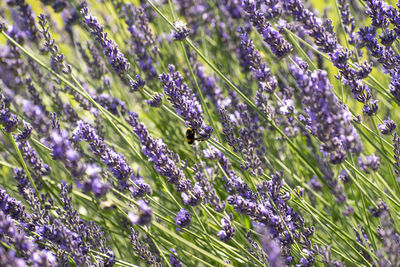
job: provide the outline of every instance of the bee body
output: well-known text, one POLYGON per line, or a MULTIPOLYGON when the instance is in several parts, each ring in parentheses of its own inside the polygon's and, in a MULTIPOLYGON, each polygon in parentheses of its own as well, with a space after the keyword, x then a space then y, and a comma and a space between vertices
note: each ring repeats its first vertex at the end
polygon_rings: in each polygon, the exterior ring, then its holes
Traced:
POLYGON ((187 143, 192 144, 193 144, 196 139, 195 137, 196 131, 190 128, 188 128, 186 132, 185 138, 187 143))

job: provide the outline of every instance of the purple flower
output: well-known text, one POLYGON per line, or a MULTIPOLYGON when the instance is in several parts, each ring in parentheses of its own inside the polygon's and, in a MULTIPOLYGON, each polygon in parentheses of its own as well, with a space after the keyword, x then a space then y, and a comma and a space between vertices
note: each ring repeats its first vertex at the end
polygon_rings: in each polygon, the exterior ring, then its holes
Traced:
POLYGON ((22 111, 26 117, 30 120, 34 128, 38 133, 43 134, 48 133, 50 128, 50 125, 47 111, 42 107, 38 105, 35 105, 32 101, 24 99, 22 101, 22 111))
POLYGON ((139 170, 138 170, 136 175, 132 173, 131 180, 133 183, 129 188, 134 198, 141 198, 145 196, 146 195, 151 195, 152 191, 150 185, 149 185, 144 181, 143 177, 139 176, 139 170))
POLYGON ((358 249, 364 258, 370 262, 372 262, 372 257, 371 259, 370 253, 373 254, 374 254, 371 243, 370 242, 367 236, 364 231, 362 226, 358 226, 359 230, 354 227, 353 228, 354 231, 356 235, 356 242, 362 246, 358 246, 358 249), (367 251, 368 247, 369 249, 369 254, 367 251), (361 232, 361 236, 360 234, 361 232))
POLYGON ((175 216, 175 221, 178 226, 182 228, 185 228, 189 226, 191 222, 192 215, 187 211, 185 209, 181 208, 179 212, 178 211, 176 218, 175 216))
POLYGON ((279 245, 279 243, 274 240, 266 227, 261 224, 256 224, 256 231, 261 235, 260 242, 261 245, 263 249, 268 256, 268 261, 271 267, 276 267, 283 266, 283 259, 281 253, 281 249, 279 245))
POLYGON ((271 73, 268 67, 265 62, 263 62, 259 54, 252 41, 249 37, 245 29, 241 28, 239 31, 241 32, 241 42, 239 50, 240 50, 240 58, 243 60, 242 65, 251 70, 258 83, 258 90, 260 93, 264 92, 268 93, 272 93, 275 89, 277 85, 276 79, 271 73))
POLYGON ((169 73, 168 74, 164 73, 160 75, 160 80, 163 85, 165 94, 169 97, 167 98, 175 109, 178 115, 180 115, 185 121, 187 126, 198 133, 199 140, 207 140, 210 136, 213 129, 208 126, 206 126, 203 120, 203 112, 202 108, 200 104, 197 100, 191 89, 185 84, 182 77, 179 72, 175 72, 175 68, 173 65, 169 65, 168 69, 169 73))
POLYGON ((175 248, 172 248, 171 251, 169 258, 170 263, 172 267, 181 267, 182 265, 181 261, 180 260, 177 255, 177 252, 175 248))
POLYGON ((85 170, 84 166, 81 163, 81 158, 79 154, 72 146, 72 144, 69 139, 69 133, 65 130, 53 130, 50 135, 49 140, 51 145, 52 151, 52 156, 54 160, 59 160, 63 162, 68 170, 69 170, 74 177, 79 178, 81 177, 85 170))
POLYGON ((389 22, 386 16, 386 13, 388 8, 388 4, 383 1, 379 0, 366 0, 367 8, 366 12, 370 17, 372 20, 372 26, 376 27, 377 28, 386 28, 389 26, 389 22))
POLYGON ((340 13, 345 32, 348 34, 349 40, 349 44, 353 44, 352 45, 356 44, 357 38, 356 40, 354 32, 355 28, 355 24, 354 19, 350 11, 349 4, 345 1, 347 0, 339 0, 338 2, 338 6, 340 13))
POLYGON ((116 73, 120 75, 124 74, 129 70, 130 66, 127 60, 119 49, 117 44, 112 40, 107 37, 107 33, 105 33, 103 29, 98 22, 96 17, 92 16, 87 7, 83 7, 81 11, 81 15, 83 16, 84 22, 90 29, 92 34, 96 37, 96 41, 100 44, 103 49, 103 51, 109 61, 110 64, 113 68, 116 73))
POLYGON ((104 75, 108 73, 108 70, 101 55, 100 54, 95 45, 91 44, 87 41, 87 49, 88 49, 91 56, 91 60, 88 54, 86 52, 81 43, 77 42, 78 51, 79 51, 88 68, 89 68, 89 74, 93 79, 97 80, 101 79, 104 75))
POLYGON ((160 107, 162 104, 163 95, 159 93, 155 93, 152 97, 151 99, 146 101, 148 105, 149 104, 152 107, 160 107))
POLYGON ((145 237, 143 241, 139 239, 139 232, 134 230, 134 228, 131 228, 131 235, 129 235, 130 240, 134 251, 140 258, 140 259, 146 261, 147 265, 159 264, 161 265, 159 257, 161 255, 157 255, 155 251, 150 248, 149 250, 149 246, 153 246, 155 245, 150 243, 153 241, 148 237, 145 237), (149 245, 146 245, 146 243, 149 243, 149 245))
POLYGON ((19 121, 16 115, 11 113, 9 109, 9 107, 10 103, 8 98, 3 94, 1 90, 0 91, 0 123, 4 128, 4 132, 5 130, 8 134, 16 130, 18 126, 19 122, 19 121))
POLYGON ((321 20, 314 15, 310 10, 306 9, 304 5, 301 0, 290 0, 288 1, 282 1, 283 5, 283 10, 286 14, 291 15, 298 21, 302 23, 307 33, 316 39, 315 43, 320 47, 323 52, 332 53, 337 48, 338 44, 336 37, 332 31, 329 31, 329 29, 324 27, 321 20))
MULTIPOLYGON (((208 97, 217 108, 227 108, 232 102, 231 97, 226 97, 223 92, 221 88, 218 86, 216 78, 212 76, 209 76, 206 74, 204 66, 199 62, 193 66, 193 68, 196 75, 198 84, 204 95, 208 97)), ((197 59, 193 54, 188 55, 190 56, 194 56, 190 59, 196 63, 197 59)), ((233 92, 235 91, 230 91, 233 92)))
MULTIPOLYGON (((394 154, 393 157, 395 161, 394 162, 395 165, 399 168, 400 168, 400 139, 399 135, 395 132, 393 135, 393 150, 394 154)), ((394 170, 397 175, 399 175, 400 173, 396 168, 394 170)))
POLYGON ((363 109, 363 113, 364 113, 369 116, 372 116, 376 114, 378 110, 378 106, 377 104, 378 100, 370 100, 368 104, 364 105, 363 109))
MULTIPOLYGON (((253 237, 252 238, 253 231, 248 231, 246 234, 246 247, 247 251, 257 258, 260 262, 264 263, 265 267, 269 265, 269 256, 261 246, 260 248, 260 243, 255 241, 253 237)), ((257 263, 254 263, 254 265, 257 265, 257 263)), ((291 262, 287 263, 290 264, 290 263, 291 262)))
POLYGON ((366 156, 364 159, 361 155, 358 159, 358 162, 360 169, 368 174, 372 171, 373 172, 377 171, 380 165, 379 157, 378 157, 373 154, 369 155, 371 156, 366 156))
POLYGON ((48 175, 50 174, 51 170, 50 166, 44 163, 37 152, 32 147, 28 141, 27 139, 31 136, 30 135, 32 128, 30 124, 24 123, 25 125, 23 132, 17 136, 18 142, 17 140, 17 145, 21 152, 25 160, 32 166, 36 179, 43 176, 48 175))
POLYGON ((248 19, 253 25, 257 30, 264 40, 269 46, 273 53, 279 58, 287 56, 292 50, 292 45, 285 40, 278 31, 275 30, 270 23, 266 21, 266 19, 254 0, 244 0, 242 3, 242 7, 246 14, 248 19))
POLYGON ((386 255, 384 256, 381 250, 377 252, 378 255, 382 255, 379 259, 379 266, 391 266, 396 264, 400 259, 400 239, 399 235, 396 231, 394 226, 395 224, 391 218, 388 211, 384 210, 380 216, 381 220, 381 224, 377 230, 379 238, 383 241, 383 250, 386 255))
POLYGON ((21 221, 29 220, 30 218, 29 214, 25 211, 25 207, 21 202, 14 199, 10 197, 4 189, 0 187, 0 210, 6 214, 7 215, 11 216, 13 219, 21 221))
POLYGON ((90 181, 86 181, 81 184, 81 181, 77 182, 78 187, 81 187, 84 192, 93 192, 96 197, 100 197, 105 195, 109 190, 110 186, 107 182, 103 182, 100 177, 99 172, 100 168, 96 164, 92 164, 86 165, 78 152, 73 147, 71 141, 70 141, 68 132, 65 130, 53 130, 49 137, 49 141, 51 145, 53 159, 60 160, 74 177, 80 180, 82 179, 84 174, 86 173, 90 179, 90 181))
POLYGON ((232 146, 235 152, 241 152, 245 160, 241 166, 243 169, 248 170, 253 176, 259 176, 263 174, 263 163, 260 159, 265 152, 265 148, 262 141, 262 133, 263 129, 258 119, 257 115, 252 114, 246 105, 242 104, 238 104, 234 114, 229 114, 229 117, 224 110, 220 110, 222 118, 223 131, 228 142, 228 144, 232 146), (234 131, 238 132, 238 137, 235 137, 234 131))
POLYGON ((224 242, 227 242, 232 239, 236 231, 231 224, 230 221, 232 221, 232 218, 230 218, 230 220, 225 219, 227 218, 222 218, 221 220, 221 224, 222 230, 220 230, 217 234, 220 240, 224 242))
POLYGON ((128 29, 131 34, 130 44, 131 44, 133 55, 138 63, 141 70, 143 70, 146 74, 146 79, 150 80, 156 78, 157 74, 156 70, 154 66, 155 65, 148 51, 151 50, 155 56, 158 52, 158 49, 155 45, 155 41, 149 23, 149 17, 147 13, 143 7, 138 8, 128 2, 123 10, 125 13, 125 21, 128 26, 128 29))
POLYGON ((395 31, 387 29, 385 29, 379 37, 382 45, 384 45, 386 47, 390 47, 396 39, 396 35, 395 31))
MULTIPOLYGON (((206 176, 205 173, 207 171, 204 166, 204 163, 194 164, 194 169, 195 173, 194 178, 197 181, 193 190, 194 192, 196 189, 197 184, 200 188, 201 186, 201 191, 199 190, 197 191, 203 193, 204 201, 204 202, 209 204, 212 207, 218 212, 220 212, 225 209, 225 204, 221 201, 216 192, 212 184, 206 176)), ((190 199, 190 197, 188 194, 187 198, 190 199)), ((185 201, 184 199, 184 203, 186 204, 185 201)), ((186 202, 189 203, 189 201, 186 202)))
POLYGON ((172 36, 174 40, 179 41, 184 40, 190 33, 190 29, 188 29, 185 23, 179 20, 178 20, 174 22, 174 25, 176 29, 172 30, 172 36))
POLYGON ((49 31, 49 26, 46 26, 48 22, 46 17, 43 13, 38 16, 39 21, 40 22, 38 22, 41 28, 40 32, 45 40, 44 47, 42 50, 42 53, 46 53, 50 52, 51 54, 51 68, 57 72, 62 72, 66 74, 70 74, 72 69, 70 65, 65 64, 64 61, 65 57, 64 54, 60 53, 58 47, 55 43, 55 42, 54 38, 53 40, 49 31))
POLYGON ((121 78, 123 82, 130 85, 132 91, 136 91, 144 85, 144 81, 137 76, 137 81, 133 81, 127 77, 128 71, 130 67, 128 61, 124 56, 122 52, 118 48, 118 46, 112 39, 108 38, 107 34, 97 21, 97 18, 92 15, 89 11, 87 7, 81 8, 81 14, 83 18, 84 23, 88 26, 91 31, 91 34, 95 36, 95 40, 100 44, 103 49, 103 53, 107 58, 110 64, 114 70, 121 78))
POLYGON ((305 106, 305 111, 309 117, 306 120, 306 128, 322 142, 321 151, 324 155, 330 159, 331 163, 338 164, 344 161, 346 157, 346 152, 356 153, 360 153, 362 149, 362 144, 358 134, 351 123, 351 114, 339 101, 332 90, 332 86, 329 82, 326 72, 319 70, 312 72, 304 70, 292 65, 291 70, 296 82, 302 91, 302 101, 305 106))
POLYGON ((0 262, 5 266, 19 267, 23 267, 28 266, 26 262, 23 258, 19 258, 17 255, 16 251, 12 250, 6 250, 5 248, 1 247, 0 248, 0 262))
POLYGON ((93 174, 88 177, 90 177, 90 181, 86 182, 84 186, 84 192, 93 192, 94 196, 98 198, 106 195, 107 193, 110 189, 110 184, 106 182, 103 182, 99 176, 94 176, 93 174))
MULTIPOLYGON (((315 38, 315 44, 324 52, 328 53, 334 65, 340 70, 339 74, 336 78, 341 79, 344 84, 349 86, 355 99, 360 102, 365 104, 367 108, 363 109, 368 116, 374 115, 377 109, 376 102, 369 104, 368 103, 372 97, 368 86, 362 83, 358 72, 351 68, 347 62, 350 56, 349 52, 343 49, 338 42, 333 30, 330 19, 324 23, 312 13, 312 12, 305 8, 301 0, 290 0, 283 2, 284 10, 288 15, 292 15, 296 20, 302 23, 304 28, 309 35, 315 38)), ((366 73, 359 73, 364 76, 366 73)))
POLYGON ((396 129, 396 125, 393 120, 391 120, 388 116, 388 119, 383 121, 383 124, 378 124, 378 129, 380 130, 381 134, 388 135, 390 134, 396 129))
MULTIPOLYGON (((310 240, 315 228, 305 227, 304 224, 304 219, 289 206, 287 202, 290 197, 289 193, 281 194, 282 182, 282 174, 275 173, 270 181, 263 181, 263 184, 257 186, 258 199, 254 200, 246 199, 241 196, 235 195, 230 195, 227 200, 230 205, 232 205, 237 212, 248 215, 252 219, 253 223, 260 223, 269 228, 274 239, 278 239, 279 236, 284 236, 285 238, 280 240, 282 248, 281 251, 284 252, 284 256, 288 256, 295 238, 297 240, 302 237, 304 241, 304 248, 313 252, 312 244, 310 240), (287 229, 284 225, 288 225, 287 229), (274 205, 271 204, 272 201, 274 205)), ((313 263, 313 258, 311 257, 309 262, 313 263)))
POLYGON ((96 95, 94 98, 94 100, 107 110, 111 112, 113 114, 117 116, 121 114, 125 114, 126 112, 126 106, 125 102, 122 101, 115 97, 111 97, 110 95, 106 94, 102 93, 104 94, 96 95))
POLYGON ((126 119, 128 123, 132 126, 134 132, 138 137, 140 141, 142 147, 142 151, 149 161, 153 163, 155 170, 162 175, 167 177, 167 181, 177 186, 181 180, 186 180, 185 176, 181 168, 178 167, 179 159, 178 155, 177 155, 170 150, 168 148, 161 139, 155 140, 150 134, 143 123, 140 123, 138 119, 138 114, 133 112, 128 112, 129 118, 126 119))
POLYGON ((6 2, 9 6, 16 7, 18 11, 18 22, 20 30, 21 30, 26 34, 28 39, 33 41, 36 42, 39 40, 39 32, 35 23, 35 15, 30 5, 25 2, 27 1, 23 0, 10 0, 6 2))
POLYGON ((78 142, 83 140, 87 142, 90 146, 94 154, 99 157, 108 167, 111 173, 122 183, 121 186, 125 186, 127 181, 132 175, 133 171, 129 165, 126 161, 123 155, 116 152, 112 149, 106 145, 106 144, 97 134, 94 128, 89 124, 82 121, 77 122, 78 125, 73 133, 73 139, 78 142))
MULTIPOLYGON (((193 188, 187 193, 185 192, 181 194, 183 200, 185 205, 195 206, 199 205, 202 201, 204 197, 204 192, 202 188, 198 182, 196 182, 193 188)), ((190 180, 188 180, 190 186, 190 180)))

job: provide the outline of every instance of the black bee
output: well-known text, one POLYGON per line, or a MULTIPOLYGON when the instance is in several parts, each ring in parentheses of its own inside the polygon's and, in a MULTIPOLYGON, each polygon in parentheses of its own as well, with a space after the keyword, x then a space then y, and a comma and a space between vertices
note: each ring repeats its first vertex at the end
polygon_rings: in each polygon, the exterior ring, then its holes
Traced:
POLYGON ((190 144, 194 144, 194 141, 204 141, 208 139, 206 137, 201 135, 201 133, 199 137, 196 137, 197 132, 196 129, 193 129, 189 127, 186 132, 185 137, 185 141, 190 144))
POLYGON ((190 128, 188 128, 186 132, 185 138, 187 143, 188 142, 189 144, 193 144, 196 139, 195 137, 196 131, 190 128))

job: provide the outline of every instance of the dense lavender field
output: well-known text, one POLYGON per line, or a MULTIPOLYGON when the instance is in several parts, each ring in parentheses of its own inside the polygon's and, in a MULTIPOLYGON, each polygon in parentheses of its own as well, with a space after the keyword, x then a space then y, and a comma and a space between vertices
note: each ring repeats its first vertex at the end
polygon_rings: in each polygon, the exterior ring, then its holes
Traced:
POLYGON ((400 138, 396 124, 400 122, 400 3, 377 0, 90 0, 0 0, 0 266, 345 266, 400 266, 400 138))

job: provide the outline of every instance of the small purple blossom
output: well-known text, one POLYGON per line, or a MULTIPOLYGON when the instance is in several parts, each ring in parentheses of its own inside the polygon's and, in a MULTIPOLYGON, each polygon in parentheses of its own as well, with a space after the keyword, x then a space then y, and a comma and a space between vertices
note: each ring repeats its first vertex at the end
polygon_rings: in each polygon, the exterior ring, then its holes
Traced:
POLYGON ((73 133, 73 139, 77 142, 84 140, 89 144, 91 148, 93 153, 101 159, 108 167, 111 173, 120 181, 122 186, 126 186, 126 181, 132 176, 133 171, 129 165, 126 161, 123 155, 116 152, 112 149, 106 145, 106 144, 98 135, 93 127, 89 124, 82 121, 78 121, 77 126, 73 133))
POLYGON ((257 30, 264 40, 269 46, 273 53, 279 58, 287 56, 292 50, 292 45, 285 40, 278 31, 274 29, 270 23, 266 21, 263 13, 259 10, 258 6, 254 0, 244 0, 242 3, 242 7, 246 14, 248 19, 253 25, 257 30))
POLYGON ((35 23, 35 15, 30 5, 24 0, 10 0, 6 2, 9 6, 17 8, 18 12, 18 19, 20 30, 24 32, 24 33, 28 39, 33 41, 36 42, 39 40, 39 29, 38 31, 37 26, 35 23))
POLYGON ((185 228, 189 226, 191 222, 192 216, 189 212, 182 208, 181 208, 179 212, 178 211, 176 218, 175 216, 175 221, 178 226, 182 228, 185 228))
POLYGON ((274 240, 266 227, 261 224, 256 224, 255 227, 256 231, 261 235, 260 242, 261 245, 263 249, 268 256, 268 261, 271 267, 276 267, 283 266, 283 260, 281 250, 279 243, 274 240))
POLYGON ((155 252, 150 249, 151 239, 144 237, 140 238, 139 235, 139 231, 135 231, 133 227, 131 229, 131 233, 129 236, 134 252, 139 256, 141 260, 145 261, 148 265, 152 265, 156 263, 159 263, 159 255, 155 254, 155 252))
POLYGON ((162 104, 163 95, 159 93, 157 93, 153 95, 151 99, 146 101, 146 103, 150 105, 152 107, 160 107, 162 104))
POLYGON ((142 151, 148 159, 153 165, 156 171, 162 175, 167 177, 167 182, 177 185, 179 184, 180 180, 185 180, 185 176, 182 170, 177 166, 179 162, 179 157, 174 153, 165 145, 161 139, 155 140, 150 134, 144 124, 139 122, 138 114, 134 112, 127 113, 130 117, 126 119, 128 123, 132 126, 134 132, 138 137, 140 141, 142 147, 142 151))
MULTIPOLYGON (((196 206, 200 204, 203 200, 204 196, 204 192, 202 188, 198 182, 196 182, 193 188, 188 193, 184 192, 181 195, 185 205, 196 206)), ((191 185, 189 180, 189 185, 191 185)))
POLYGON ((232 239, 236 231, 231 224, 232 218, 230 218, 230 220, 225 219, 227 218, 222 218, 221 220, 221 224, 222 230, 218 231, 217 236, 218 234, 219 239, 224 242, 227 242, 232 239))
POLYGON ((179 41, 184 40, 190 33, 190 29, 188 29, 185 23, 179 20, 178 20, 174 22, 174 27, 177 29, 172 30, 172 36, 174 40, 179 41))
POLYGON ((2 92, 0 88, 0 124, 5 128, 3 128, 5 132, 9 133, 13 132, 17 129, 19 122, 19 120, 16 115, 11 113, 9 109, 10 101, 2 92))
POLYGON ((394 225, 395 225, 393 221, 390 217, 388 210, 383 210, 380 215, 381 221, 381 225, 379 225, 377 230, 379 238, 383 241, 383 250, 386 254, 384 257, 382 251, 378 251, 377 254, 383 256, 379 258, 379 266, 389 266, 397 264, 400 260, 400 240, 399 233, 396 232, 394 225))
POLYGON ((131 4, 127 3, 124 10, 125 14, 124 18, 127 25, 128 25, 128 29, 131 35, 130 43, 132 48, 132 53, 139 65, 140 69, 146 73, 146 79, 151 80, 157 77, 157 73, 155 67, 155 63, 150 54, 149 49, 155 56, 158 52, 158 49, 155 45, 154 37, 151 29, 148 13, 143 7, 138 8, 131 4))
POLYGON ((358 159, 358 163, 361 170, 368 174, 372 172, 373 172, 377 171, 380 165, 379 157, 378 157, 373 154, 369 155, 371 156, 366 156, 365 158, 361 156, 358 159))
POLYGON ((396 128, 396 123, 395 125, 394 121, 389 118, 386 119, 388 120, 384 120, 382 124, 378 124, 378 129, 380 130, 381 134, 388 135, 392 133, 396 128))
POLYGON ((150 185, 149 185, 144 181, 143 177, 139 175, 139 170, 138 170, 136 175, 132 173, 131 180, 133 183, 129 188, 134 198, 141 198, 145 196, 146 195, 151 195, 152 191, 150 185))
POLYGON ((356 26, 355 25, 355 21, 350 11, 349 2, 348 4, 346 0, 339 0, 338 2, 338 6, 340 13, 345 32, 348 34, 349 40, 349 44, 356 44, 356 39, 354 31, 356 26))
POLYGON ((172 267, 181 267, 182 265, 181 261, 180 260, 177 255, 177 252, 175 248, 172 248, 171 251, 169 258, 170 263, 172 267))

